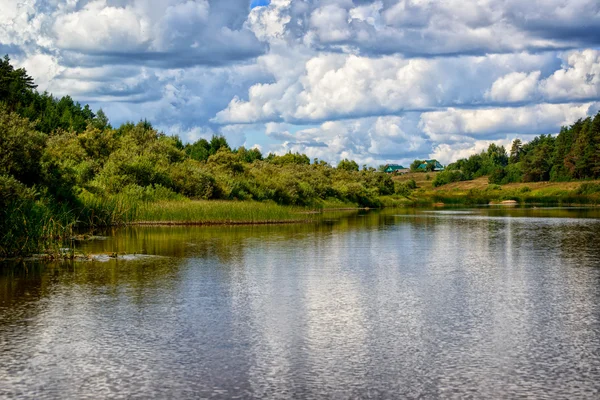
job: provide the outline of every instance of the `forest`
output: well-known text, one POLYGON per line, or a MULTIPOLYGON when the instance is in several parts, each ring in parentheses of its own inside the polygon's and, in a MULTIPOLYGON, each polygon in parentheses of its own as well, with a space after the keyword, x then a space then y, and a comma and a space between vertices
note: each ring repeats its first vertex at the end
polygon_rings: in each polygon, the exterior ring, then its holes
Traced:
POLYGON ((486 151, 471 156, 448 165, 444 172, 438 174, 433 182, 434 186, 440 186, 452 182, 468 180, 487 175, 491 184, 502 184, 522 182, 540 182, 544 181, 563 182, 578 180, 591 180, 600 178, 600 112, 593 117, 578 120, 571 126, 562 128, 557 136, 541 135, 524 144, 519 138, 514 140, 509 152, 502 146, 491 144, 486 151))

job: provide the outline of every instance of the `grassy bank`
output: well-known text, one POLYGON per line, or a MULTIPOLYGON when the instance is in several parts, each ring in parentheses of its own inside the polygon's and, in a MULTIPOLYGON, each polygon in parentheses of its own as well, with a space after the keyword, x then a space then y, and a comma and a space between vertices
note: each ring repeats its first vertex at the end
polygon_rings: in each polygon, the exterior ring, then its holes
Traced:
MULTIPOLYGON (((21 256, 44 253, 50 255, 63 254, 61 249, 74 247, 73 238, 77 232, 88 232, 98 228, 113 226, 140 225, 227 225, 300 223, 313 221, 317 216, 309 208, 278 205, 272 202, 205 200, 192 200, 184 199, 143 202, 123 196, 100 197, 92 196, 82 196, 79 200, 81 204, 77 211, 31 199, 18 198, 2 211, 2 239, 0 243, 0 258, 21 256)), ((337 202, 327 202, 322 205, 331 206, 338 204, 337 202)), ((348 203, 340 203, 346 207, 353 206, 348 203)))
POLYGON ((513 200, 522 205, 556 205, 560 206, 573 205, 600 205, 600 180, 593 181, 512 183, 504 185, 489 184, 488 177, 484 176, 473 180, 452 183, 434 188, 432 183, 436 174, 431 172, 429 180, 423 172, 394 177, 394 180, 399 184, 404 184, 410 180, 415 180, 418 187, 407 196, 387 196, 382 199, 385 206, 414 205, 430 205, 442 203, 448 205, 475 205, 499 203, 504 201, 513 200))

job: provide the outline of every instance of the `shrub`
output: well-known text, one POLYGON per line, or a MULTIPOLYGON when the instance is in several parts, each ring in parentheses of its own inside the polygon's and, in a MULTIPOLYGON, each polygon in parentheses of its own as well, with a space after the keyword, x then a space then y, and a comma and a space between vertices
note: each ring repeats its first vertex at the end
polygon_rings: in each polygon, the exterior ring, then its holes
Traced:
POLYGON ((172 183, 172 187, 175 191, 193 199, 207 199, 214 198, 217 194, 215 178, 211 175, 202 171, 201 164, 193 160, 188 160, 174 165, 170 168, 169 177, 172 183))
POLYGON ((495 169, 494 169, 488 178, 488 182, 491 184, 496 184, 498 185, 502 183, 506 175, 505 169, 500 167, 495 169))
POLYGON ((587 183, 582 183, 576 191, 577 194, 584 195, 589 195, 597 193, 600 193, 600 184, 596 183, 585 182, 587 183))
POLYGON ((444 170, 446 171, 439 172, 432 183, 434 187, 438 187, 450 183, 465 180, 465 178, 462 172, 458 170, 444 170))
POLYGON ((409 184, 400 183, 396 184, 395 191, 396 194, 405 197, 409 197, 411 193, 411 188, 407 185, 409 184))

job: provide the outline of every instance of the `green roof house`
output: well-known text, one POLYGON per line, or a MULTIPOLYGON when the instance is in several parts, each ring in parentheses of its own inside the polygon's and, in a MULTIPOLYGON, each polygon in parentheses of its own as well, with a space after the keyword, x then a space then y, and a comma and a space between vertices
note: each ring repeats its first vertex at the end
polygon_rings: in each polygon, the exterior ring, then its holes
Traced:
POLYGON ((389 164, 385 166, 384 172, 389 173, 400 172, 398 173, 408 172, 409 170, 400 165, 394 164, 389 164))
POLYGON ((437 160, 424 160, 422 164, 419 165, 418 170, 426 171, 427 169, 427 165, 432 163, 434 164, 434 168, 433 171, 442 171, 444 170, 444 166, 440 164, 437 160))

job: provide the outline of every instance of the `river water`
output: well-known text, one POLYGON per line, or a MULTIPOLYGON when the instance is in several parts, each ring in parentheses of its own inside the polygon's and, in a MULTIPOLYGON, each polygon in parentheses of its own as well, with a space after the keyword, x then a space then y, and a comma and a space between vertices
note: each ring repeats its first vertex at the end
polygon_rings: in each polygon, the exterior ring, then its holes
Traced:
POLYGON ((591 209, 478 209, 464 210, 391 210, 327 215, 317 224, 241 227, 145 227, 113 230, 105 239, 84 243, 83 250, 88 253, 117 252, 140 255, 102 262, 3 265, 0 270, 0 398, 308 398, 600 398, 600 211, 591 209))

